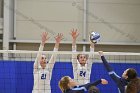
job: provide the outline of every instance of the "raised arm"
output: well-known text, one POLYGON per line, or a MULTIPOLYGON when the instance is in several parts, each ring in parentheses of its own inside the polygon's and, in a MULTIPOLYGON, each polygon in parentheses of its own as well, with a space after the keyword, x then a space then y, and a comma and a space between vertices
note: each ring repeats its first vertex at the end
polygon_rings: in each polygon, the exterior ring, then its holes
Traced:
MULTIPOLYGON (((59 47, 59 45, 63 37, 63 34, 62 33, 58 33, 58 34, 55 38, 56 43, 55 44, 53 52, 54 51, 58 51, 59 47)), ((49 62, 49 66, 48 67, 52 70, 56 60, 57 54, 53 54, 50 59, 49 62)))
POLYGON ((43 51, 44 46, 47 40, 49 39, 48 34, 47 32, 43 32, 41 36, 42 37, 40 46, 38 51, 39 51, 35 60, 34 65, 34 71, 35 71, 39 68, 40 64, 39 62, 41 58, 42 53, 39 52, 42 51, 43 51))
POLYGON ((112 72, 113 70, 113 69, 107 61, 105 57, 104 56, 103 51, 100 51, 98 52, 101 57, 102 60, 104 65, 108 72, 112 72))
POLYGON ((78 33, 77 29, 73 29, 71 30, 71 34, 73 41, 72 42, 72 46, 76 46, 76 40, 79 35, 79 31, 78 33))
POLYGON ((108 81, 105 79, 102 79, 98 80, 94 81, 96 82, 86 84, 81 86, 81 87, 85 87, 87 91, 91 86, 97 86, 99 84, 104 84, 102 85, 107 84, 108 84, 108 81))
POLYGON ((92 66, 92 64, 94 60, 93 61, 94 55, 95 43, 90 42, 90 53, 91 53, 93 54, 89 54, 88 60, 87 64, 88 70, 91 70, 92 66))
MULTIPOLYGON (((72 52, 76 52, 76 47, 77 49, 76 44, 76 40, 79 35, 79 31, 78 33, 77 29, 73 29, 71 30, 72 42, 72 52)), ((77 54, 72 54, 72 62, 73 68, 77 68, 77 54)))
POLYGON ((120 80, 121 77, 116 74, 116 73, 111 66, 107 61, 104 56, 103 51, 100 51, 98 52, 101 57, 102 60, 105 67, 108 72, 108 73, 110 76, 116 83, 121 82, 121 78, 120 80))

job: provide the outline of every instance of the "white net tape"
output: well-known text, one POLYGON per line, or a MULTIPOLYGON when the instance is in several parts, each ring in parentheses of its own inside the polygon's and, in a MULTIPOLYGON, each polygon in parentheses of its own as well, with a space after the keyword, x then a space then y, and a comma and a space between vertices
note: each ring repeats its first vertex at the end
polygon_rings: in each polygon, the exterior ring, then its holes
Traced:
MULTIPOLYGON (((34 61, 36 57, 37 53, 39 53, 39 51, 35 51, 21 50, 0 50, 0 59, 7 60, 19 60, 24 61, 22 60, 27 61, 34 61)), ((128 61, 126 62, 130 63, 136 62, 140 63, 140 53, 124 52, 104 52, 104 54, 109 61, 112 62, 124 62, 128 61)), ((57 58, 56 62, 57 61, 65 62, 69 61, 70 63, 71 59, 71 55, 74 54, 94 54, 94 61, 97 62, 101 62, 100 57, 98 53, 99 52, 82 52, 84 51, 79 52, 65 51, 59 51, 55 52, 51 51, 40 51, 41 53, 46 55, 48 59, 49 58, 50 58, 52 54, 56 54, 58 55, 57 58)))

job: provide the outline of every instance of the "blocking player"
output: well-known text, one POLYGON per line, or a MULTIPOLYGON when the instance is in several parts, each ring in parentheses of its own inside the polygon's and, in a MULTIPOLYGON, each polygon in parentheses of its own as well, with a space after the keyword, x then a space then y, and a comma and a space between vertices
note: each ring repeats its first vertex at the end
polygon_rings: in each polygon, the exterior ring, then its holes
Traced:
MULTIPOLYGON (((47 32, 43 32, 42 35, 42 39, 39 49, 39 51, 36 58, 34 64, 34 73, 33 71, 34 77, 34 86, 32 92, 33 93, 51 93, 50 81, 51 79, 52 74, 52 70, 54 66, 57 54, 56 56, 56 54, 52 54, 52 55, 49 61, 47 60, 45 55, 43 55, 40 51, 43 51, 44 46, 46 41, 49 39, 48 34, 47 32)), ((55 44, 53 52, 54 51, 58 51, 59 46, 61 39, 62 41, 63 34, 59 33, 55 38, 56 43, 55 44)))
MULTIPOLYGON (((90 54, 89 55, 85 54, 77 54, 79 55, 75 54, 72 54, 72 63, 74 76, 75 82, 76 80, 79 84, 83 84, 91 82, 90 81, 91 67, 92 69, 93 57, 95 55, 90 54)), ((76 46, 76 40, 79 34, 77 30, 78 29, 72 29, 71 33, 72 39, 73 40, 72 43, 72 52, 76 52, 77 47, 76 46)), ((94 54, 94 43, 91 43, 90 46, 90 52, 92 52, 94 54)))

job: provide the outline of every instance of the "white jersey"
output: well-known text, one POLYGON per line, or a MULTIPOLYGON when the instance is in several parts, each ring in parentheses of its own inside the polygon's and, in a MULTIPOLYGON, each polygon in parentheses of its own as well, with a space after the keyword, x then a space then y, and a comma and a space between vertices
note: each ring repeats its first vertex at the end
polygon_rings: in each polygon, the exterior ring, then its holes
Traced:
MULTIPOLYGON (((42 69, 40 65, 39 60, 41 56, 42 55, 38 53, 37 57, 34 64, 34 85, 32 93, 51 93, 50 81, 52 76, 52 71, 55 61, 57 55, 55 54, 52 55, 49 61, 46 65, 46 68, 44 69, 42 69), (35 67, 36 66, 38 67, 35 67)), ((40 46, 39 51, 42 51, 43 50, 43 46, 40 46)), ((59 49, 54 49, 54 51, 56 51, 59 49)))
POLYGON ((50 70, 46 68, 45 69, 39 68, 38 71, 34 72, 34 85, 33 92, 31 93, 51 93, 50 82, 52 74, 52 71, 48 71, 50 70))
MULTIPOLYGON (((85 84, 90 82, 90 77, 91 71, 93 60, 93 55, 89 55, 89 57, 85 65, 86 66, 81 66, 77 59, 77 54, 73 54, 72 57, 72 63, 74 76, 74 80, 78 82, 80 84, 85 84)), ((72 51, 75 52, 76 52, 76 46, 72 46, 72 51)), ((90 48, 90 52, 93 52, 94 54, 94 49, 92 48, 90 48)))

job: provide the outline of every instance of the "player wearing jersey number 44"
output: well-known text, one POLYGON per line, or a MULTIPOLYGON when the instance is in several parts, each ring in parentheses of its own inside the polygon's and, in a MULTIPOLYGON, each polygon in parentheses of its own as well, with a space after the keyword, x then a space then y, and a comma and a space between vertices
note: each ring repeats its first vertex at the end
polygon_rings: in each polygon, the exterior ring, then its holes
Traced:
MULTIPOLYGON (((38 54, 37 55, 36 59, 34 63, 34 84, 33 88, 32 93, 51 93, 50 81, 51 79, 52 74, 52 70, 54 66, 56 57, 58 55, 54 54, 53 54, 48 62, 47 61, 46 56, 41 53, 40 51, 43 51, 44 46, 46 41, 49 39, 48 34, 47 32, 43 32, 42 35, 42 40, 40 45, 38 54)), ((63 36, 62 34, 58 34, 55 38, 56 44, 55 42, 54 51, 58 51, 60 41, 61 41, 63 36)))

